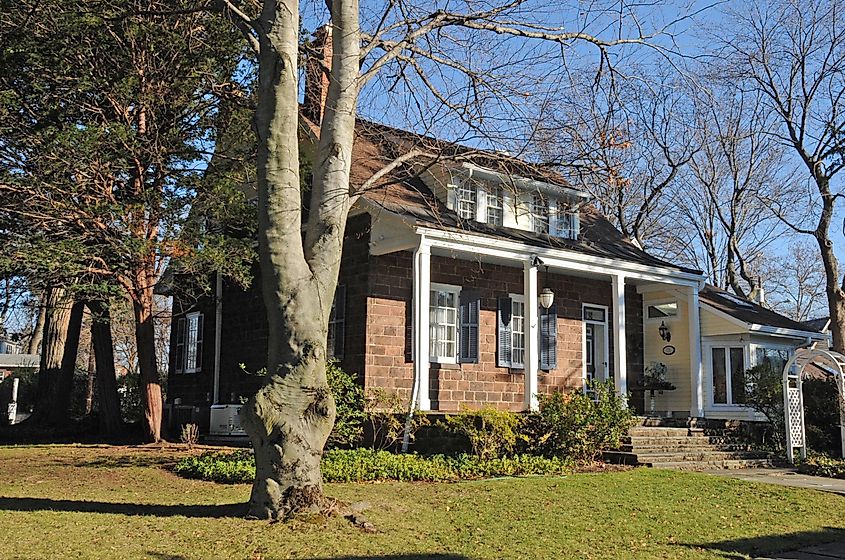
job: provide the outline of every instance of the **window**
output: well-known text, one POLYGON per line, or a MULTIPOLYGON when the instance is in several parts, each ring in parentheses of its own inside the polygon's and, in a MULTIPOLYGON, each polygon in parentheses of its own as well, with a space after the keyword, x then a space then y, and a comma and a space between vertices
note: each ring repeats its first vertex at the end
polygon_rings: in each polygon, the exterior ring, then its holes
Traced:
POLYGON ((502 226, 504 219, 503 196, 503 191, 501 186, 491 186, 487 192, 486 201, 486 209, 487 223, 491 225, 502 226))
POLYGON ((662 319, 674 317, 678 316, 678 304, 676 300, 671 302, 652 304, 648 305, 646 315, 650 319, 662 319))
POLYGON ((335 358, 341 358, 344 352, 345 332, 345 285, 338 285, 335 294, 329 318, 327 342, 327 356, 335 358))
POLYGON ((563 238, 574 239, 578 238, 578 229, 577 210, 573 210, 562 200, 557 200, 556 218, 554 221, 554 228, 553 235, 563 238))
POLYGON ((747 386, 745 374, 746 368, 745 347, 711 347, 711 362, 713 403, 725 405, 742 405, 746 402, 747 386))
POLYGON ((589 307, 585 306, 583 310, 583 319, 587 321, 599 322, 602 323, 606 322, 606 310, 602 308, 594 307, 589 307))
POLYGON ((764 347, 758 346, 755 351, 756 365, 767 365, 772 368, 772 370, 779 373, 782 372, 784 367, 790 356, 790 351, 786 349, 764 347))
POLYGON ((532 195, 531 206, 531 211, 533 218, 533 228, 535 233, 548 234, 549 232, 549 211, 548 202, 545 198, 538 194, 532 195))
POLYGON ((203 313, 193 312, 178 320, 176 348, 176 360, 175 369, 176 373, 195 373, 201 371, 202 363, 203 329, 203 313))
POLYGON ((511 353, 511 367, 518 368, 524 368, 525 342, 525 331, 524 327, 525 321, 525 309, 523 296, 511 295, 511 353))
POLYGON ((465 219, 476 220, 477 193, 476 187, 468 181, 461 181, 458 185, 456 190, 457 210, 460 217, 465 219))
POLYGON ((460 288, 444 286, 434 286, 430 293, 430 360, 434 362, 457 363, 458 327, 458 304, 460 288))

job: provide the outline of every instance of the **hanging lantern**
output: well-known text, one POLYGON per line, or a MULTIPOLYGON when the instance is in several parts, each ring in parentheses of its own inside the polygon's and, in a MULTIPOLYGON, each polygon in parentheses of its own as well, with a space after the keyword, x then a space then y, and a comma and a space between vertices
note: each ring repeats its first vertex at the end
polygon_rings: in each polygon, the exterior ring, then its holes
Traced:
POLYGON ((667 342, 671 342, 671 333, 669 329, 665 324, 665 322, 661 321, 661 324, 658 330, 660 335, 661 339, 667 342))

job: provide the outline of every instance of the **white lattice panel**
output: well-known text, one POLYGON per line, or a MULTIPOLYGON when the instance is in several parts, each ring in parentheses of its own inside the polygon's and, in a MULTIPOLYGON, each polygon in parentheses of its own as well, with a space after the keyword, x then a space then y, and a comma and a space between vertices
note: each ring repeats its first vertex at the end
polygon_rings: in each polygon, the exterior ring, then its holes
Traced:
POLYGON ((788 428, 790 432, 793 447, 804 447, 804 439, 803 418, 801 402, 800 388, 788 388, 788 428))

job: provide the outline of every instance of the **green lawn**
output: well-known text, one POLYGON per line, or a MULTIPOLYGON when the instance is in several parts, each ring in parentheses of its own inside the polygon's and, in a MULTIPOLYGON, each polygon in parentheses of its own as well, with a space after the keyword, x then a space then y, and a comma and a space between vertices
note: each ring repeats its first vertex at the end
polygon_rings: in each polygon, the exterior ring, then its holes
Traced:
POLYGON ((250 490, 247 485, 227 486, 178 478, 165 468, 186 451, 175 449, 75 446, 0 447, 0 558, 224 558, 266 560, 281 558, 405 558, 596 558, 735 558, 845 538, 844 498, 837 495, 756 484, 712 476, 643 469, 552 478, 505 479, 451 484, 403 483, 328 485, 329 494, 347 501, 366 501, 372 506, 368 514, 380 532, 367 535, 340 518, 321 524, 248 522, 236 517, 250 490))

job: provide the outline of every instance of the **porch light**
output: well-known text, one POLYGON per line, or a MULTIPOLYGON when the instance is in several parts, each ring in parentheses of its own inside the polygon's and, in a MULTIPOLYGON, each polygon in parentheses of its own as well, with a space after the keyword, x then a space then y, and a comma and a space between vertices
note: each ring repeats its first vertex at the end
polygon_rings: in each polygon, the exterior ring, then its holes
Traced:
POLYGON ((665 324, 665 322, 661 321, 661 324, 658 330, 661 339, 667 342, 671 342, 671 333, 669 329, 665 324))
POLYGON ((547 309, 551 307, 554 302, 554 293, 550 287, 544 287, 541 291, 539 295, 539 302, 542 308, 547 309))

